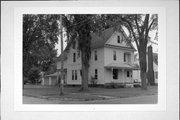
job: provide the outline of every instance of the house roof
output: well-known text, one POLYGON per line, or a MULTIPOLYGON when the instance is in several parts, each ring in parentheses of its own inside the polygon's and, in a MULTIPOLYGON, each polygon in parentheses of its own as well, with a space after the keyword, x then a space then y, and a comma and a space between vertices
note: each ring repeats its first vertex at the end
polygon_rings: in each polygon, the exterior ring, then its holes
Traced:
POLYGON ((67 50, 64 50, 62 54, 59 55, 59 57, 57 57, 56 61, 61 61, 61 59, 66 60, 67 58, 67 52, 68 54, 67 50))
POLYGON ((51 77, 59 75, 58 74, 56 71, 55 73, 47 75, 45 76, 47 77, 51 77))
MULTIPOLYGON (((91 33, 91 48, 94 49, 102 47, 104 47, 104 46, 107 41, 112 35, 115 31, 114 28, 109 28, 101 32, 100 33, 96 32, 91 33)), ((70 45, 67 45, 65 49, 61 55, 57 58, 57 61, 59 61, 63 58, 65 60, 67 59, 68 47, 69 49, 70 45)), ((131 44, 132 48, 133 49, 135 50, 133 46, 131 44)))
POLYGON ((112 35, 114 32, 113 28, 109 28, 105 30, 100 33, 95 32, 97 33, 91 33, 91 38, 92 36, 91 43, 91 48, 93 49, 103 47, 104 45, 107 41, 112 35))
POLYGON ((126 69, 131 69, 136 70, 140 68, 137 66, 137 65, 125 63, 111 63, 107 65, 105 65, 105 68, 120 68, 123 69, 121 68, 126 69))

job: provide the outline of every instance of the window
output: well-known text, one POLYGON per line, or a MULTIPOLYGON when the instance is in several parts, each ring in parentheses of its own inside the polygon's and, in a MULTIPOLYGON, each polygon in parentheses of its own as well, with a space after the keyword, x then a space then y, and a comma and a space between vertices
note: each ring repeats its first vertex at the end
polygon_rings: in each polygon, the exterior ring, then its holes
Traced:
POLYGON ((158 79, 158 72, 155 72, 155 79, 158 79))
POLYGON ((82 70, 80 70, 80 76, 82 76, 82 70))
POLYGON ((117 36, 117 43, 120 43, 120 36, 117 36))
POLYGON ((127 71, 127 77, 130 77, 130 71, 127 71))
POLYGON ((126 62, 126 53, 124 53, 124 62, 126 62))
POLYGON ((118 79, 118 69, 113 69, 113 79, 118 79))
POLYGON ((116 51, 113 51, 113 60, 116 60, 116 51))
POLYGON ((97 61, 97 51, 94 51, 94 60, 97 61))
POLYGON ((74 80, 74 70, 72 70, 72 80, 74 80))
POLYGON ((75 80, 77 80, 77 70, 75 70, 75 80))
POLYGON ((131 60, 131 54, 129 53, 124 53, 124 62, 129 62, 130 64, 131 60))
POLYGON ((73 53, 73 62, 76 62, 76 53, 73 53))
POLYGON ((95 77, 94 75, 95 79, 98 79, 98 71, 99 70, 95 69, 95 77))

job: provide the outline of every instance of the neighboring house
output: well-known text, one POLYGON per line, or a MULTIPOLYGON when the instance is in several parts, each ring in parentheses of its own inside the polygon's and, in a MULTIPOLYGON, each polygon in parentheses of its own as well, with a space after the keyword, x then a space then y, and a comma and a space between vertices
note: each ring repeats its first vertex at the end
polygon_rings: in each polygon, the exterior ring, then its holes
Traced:
POLYGON ((57 72, 49 75, 45 75, 42 79, 42 80, 41 84, 44 85, 57 85, 58 84, 57 73, 57 72))
MULTIPOLYGON (((89 82, 93 76, 97 80, 97 84, 105 85, 104 84, 113 82, 115 83, 132 84, 133 82, 132 74, 134 69, 138 69, 134 66, 134 52, 135 50, 132 44, 126 42, 126 39, 121 32, 115 31, 111 28, 104 30, 101 34, 95 33, 91 33, 91 54, 89 72, 89 82)), ((60 56, 57 62, 57 66, 58 72, 61 68, 61 64, 60 60, 63 59, 64 61, 65 79, 65 83, 69 85, 80 85, 81 83, 81 73, 82 75, 81 66, 81 54, 78 54, 77 49, 77 42, 79 41, 77 41, 67 47, 60 56)))
MULTIPOLYGON (((158 54, 157 53, 153 53, 153 64, 154 76, 155 84, 158 84, 158 54)), ((138 70, 133 70, 133 80, 137 82, 141 82, 140 71, 140 69, 136 69, 138 70)), ((134 62, 135 64, 139 66, 139 60, 137 55, 135 55, 134 62)), ((148 56, 147 58, 147 66, 148 64, 148 56)), ((148 70, 148 65, 147 67, 147 72, 148 70)))

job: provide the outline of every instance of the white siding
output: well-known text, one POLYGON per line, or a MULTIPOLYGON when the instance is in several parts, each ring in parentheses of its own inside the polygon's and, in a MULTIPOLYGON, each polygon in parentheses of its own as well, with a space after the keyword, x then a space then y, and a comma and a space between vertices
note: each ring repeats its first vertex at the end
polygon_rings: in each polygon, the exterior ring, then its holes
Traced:
POLYGON ((124 63, 124 53, 127 52, 131 54, 131 63, 134 63, 134 55, 133 51, 120 49, 121 48, 116 48, 104 47, 104 65, 107 65, 111 63, 124 63), (116 61, 113 60, 113 51, 116 51, 116 61))
POLYGON ((96 68, 98 71, 98 84, 104 84, 104 48, 97 48, 99 49, 95 49, 93 50, 91 52, 90 66, 89 71, 89 80, 91 80, 91 76, 93 76, 94 78, 95 70, 96 68), (94 60, 94 51, 96 50, 97 52, 97 61, 94 60))
MULTIPOLYGON (((134 54, 133 50, 117 48, 103 47, 104 48, 93 49, 91 52, 90 64, 89 71, 89 83, 92 75, 94 78, 95 73, 95 69, 99 70, 98 71, 98 84, 102 84, 112 82, 110 81, 114 81, 112 77, 112 73, 111 69, 108 69, 104 68, 104 66, 113 62, 116 63, 123 63, 124 61, 124 52, 126 52, 130 53, 131 59, 131 63, 135 62, 134 61, 134 54), (94 53, 95 49, 97 52, 97 61, 94 60, 94 53), (116 61, 113 60, 113 53, 114 49, 116 52, 116 61)), ((81 67, 81 57, 77 55, 78 54, 76 49, 70 48, 70 49, 67 55, 67 59, 68 60, 64 61, 64 68, 67 68, 67 84, 81 84, 81 77, 80 73, 81 67), (72 80, 72 70, 77 70, 78 80, 72 80), (76 58, 76 62, 73 62, 73 53, 76 53, 76 58)), ((117 44, 117 36, 120 35, 121 37, 121 34, 116 32, 117 33, 113 34, 107 42, 106 44, 110 44, 111 45, 127 47, 126 43, 124 42, 117 44)), ((122 70, 119 70, 119 76, 117 82, 122 82, 126 79, 123 79, 122 75, 126 76, 125 75, 125 73, 122 73, 122 70)), ((60 69, 60 65, 61 67, 60 60, 57 64, 57 68, 60 69)))
POLYGON ((122 34, 123 33, 118 32, 114 32, 112 36, 110 37, 106 43, 107 44, 113 45, 116 46, 131 47, 130 46, 126 44, 125 39, 122 34), (120 36, 120 40, 122 40, 122 42, 120 43, 117 42, 117 36, 120 36))

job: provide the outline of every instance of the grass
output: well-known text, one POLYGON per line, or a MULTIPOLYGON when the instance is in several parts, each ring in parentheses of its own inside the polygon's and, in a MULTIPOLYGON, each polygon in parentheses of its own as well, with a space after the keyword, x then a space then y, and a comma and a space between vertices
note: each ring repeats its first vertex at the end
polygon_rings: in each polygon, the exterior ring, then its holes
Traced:
POLYGON ((23 90, 23 94, 24 96, 28 96, 40 98, 53 99, 67 100, 71 101, 75 100, 84 101, 101 100, 105 99, 122 98, 138 96, 151 95, 156 95, 157 93, 157 86, 150 86, 149 85, 148 90, 141 90, 141 88, 122 88, 110 89, 99 87, 90 87, 89 90, 84 92, 80 91, 80 86, 78 87, 65 87, 64 90, 64 95, 62 96, 60 96, 60 88, 58 87, 44 86, 26 85, 25 84, 25 88, 23 90))

